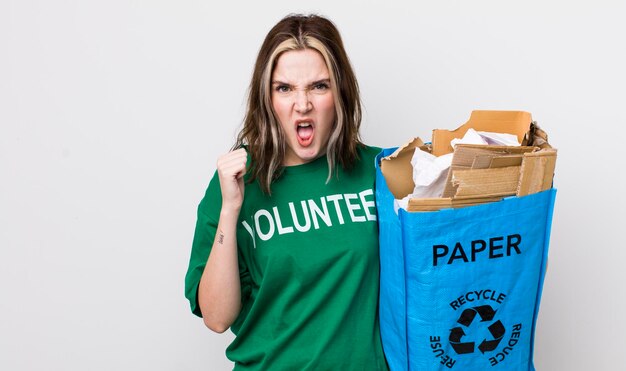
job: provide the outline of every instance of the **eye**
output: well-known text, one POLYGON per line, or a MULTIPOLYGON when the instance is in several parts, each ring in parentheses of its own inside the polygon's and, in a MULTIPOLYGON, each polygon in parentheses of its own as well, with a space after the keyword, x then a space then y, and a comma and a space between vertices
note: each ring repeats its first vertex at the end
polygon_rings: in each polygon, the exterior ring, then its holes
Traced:
POLYGON ((313 89, 316 90, 322 90, 320 91, 328 90, 330 87, 328 83, 324 82, 320 83, 318 83, 313 86, 313 89))
POLYGON ((275 91, 282 93, 286 93, 290 91, 291 89, 288 85, 282 84, 280 84, 275 87, 275 91))

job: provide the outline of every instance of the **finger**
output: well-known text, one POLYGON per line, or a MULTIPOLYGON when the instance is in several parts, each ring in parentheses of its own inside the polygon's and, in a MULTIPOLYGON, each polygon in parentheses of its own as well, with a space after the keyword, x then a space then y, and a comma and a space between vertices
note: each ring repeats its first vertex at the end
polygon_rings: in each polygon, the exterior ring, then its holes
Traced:
POLYGON ((221 179, 225 181, 228 179, 237 179, 242 177, 245 175, 246 171, 245 163, 241 162, 242 163, 235 163, 225 166, 218 168, 218 173, 221 179))
POLYGON ((244 158, 233 158, 225 159, 223 160, 218 163, 218 167, 222 167, 222 168, 226 167, 239 166, 245 167, 247 161, 246 157, 242 157, 244 158))
POLYGON ((240 167, 241 167, 245 168, 247 160, 247 158, 246 157, 242 157, 238 158, 236 157, 234 158, 229 158, 221 159, 218 164, 218 168, 240 167))
POLYGON ((245 163, 241 162, 237 163, 233 163, 225 165, 222 165, 218 166, 218 173, 221 175, 233 176, 241 172, 245 172, 246 168, 245 163))
POLYGON ((224 165, 229 164, 233 162, 245 162, 247 159, 247 153, 244 151, 239 150, 231 152, 230 152, 219 157, 218 160, 218 165, 224 165))

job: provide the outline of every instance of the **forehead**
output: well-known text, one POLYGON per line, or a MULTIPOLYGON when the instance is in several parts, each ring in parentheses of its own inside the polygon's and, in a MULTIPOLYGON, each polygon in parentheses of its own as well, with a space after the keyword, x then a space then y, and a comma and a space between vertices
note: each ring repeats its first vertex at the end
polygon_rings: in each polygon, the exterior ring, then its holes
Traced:
POLYGON ((279 80, 285 82, 302 82, 304 83, 329 78, 329 73, 325 62, 321 54, 317 51, 313 49, 304 49, 300 50, 286 51, 279 56, 272 74, 272 80, 279 80))

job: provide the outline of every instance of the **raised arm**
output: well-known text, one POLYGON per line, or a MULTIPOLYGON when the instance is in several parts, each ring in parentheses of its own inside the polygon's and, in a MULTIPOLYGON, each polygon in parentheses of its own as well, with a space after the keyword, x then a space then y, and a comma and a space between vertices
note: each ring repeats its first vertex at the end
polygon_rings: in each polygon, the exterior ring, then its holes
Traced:
POLYGON ((236 235, 237 222, 243 200, 244 192, 243 176, 245 172, 247 155, 245 149, 237 149, 218 158, 217 167, 222 197, 222 204, 217 231, 213 245, 201 278, 198 289, 198 303, 206 326, 216 332, 221 333, 227 330, 237 317, 241 309, 241 293, 236 235))

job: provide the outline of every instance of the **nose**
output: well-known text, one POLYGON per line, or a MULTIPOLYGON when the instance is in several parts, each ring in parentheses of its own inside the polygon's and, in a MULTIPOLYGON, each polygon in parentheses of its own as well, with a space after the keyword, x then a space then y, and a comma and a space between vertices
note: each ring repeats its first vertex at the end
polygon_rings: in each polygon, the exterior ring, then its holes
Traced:
POLYGON ((294 105, 295 110, 299 113, 305 113, 311 110, 312 109, 312 105, 309 99, 309 95, 307 90, 297 90, 294 105))

